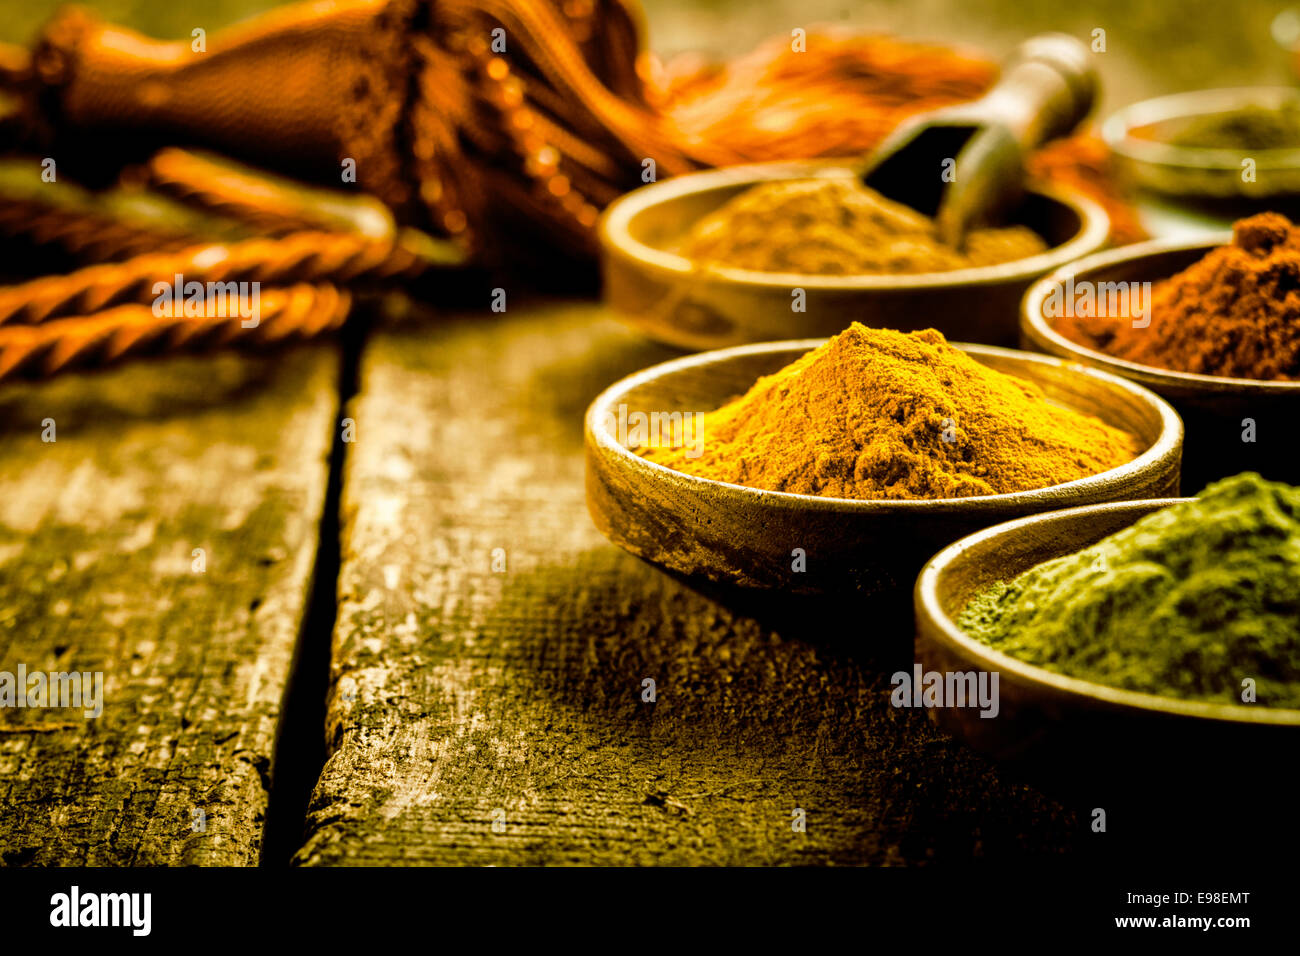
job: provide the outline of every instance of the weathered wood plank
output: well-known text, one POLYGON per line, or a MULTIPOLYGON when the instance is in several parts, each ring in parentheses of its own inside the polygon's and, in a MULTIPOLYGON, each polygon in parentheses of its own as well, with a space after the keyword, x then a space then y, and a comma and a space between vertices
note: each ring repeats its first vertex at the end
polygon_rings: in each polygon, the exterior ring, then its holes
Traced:
POLYGON ((139 363, 110 372, 4 389, 0 399, 0 670, 103 672, 103 716, 87 720, 81 710, 0 709, 0 860, 7 864, 71 865, 186 864, 246 865, 258 862, 277 721, 311 578, 337 411, 338 349, 323 345, 257 358, 224 355, 139 363), (45 419, 54 419, 56 442, 41 441, 45 419))
POLYGON ((604 541, 590 523, 584 504, 581 415, 590 399, 613 379, 668 355, 607 321, 595 307, 575 305, 410 325, 376 335, 363 358, 360 393, 351 412, 358 428, 345 467, 343 558, 328 726, 330 757, 312 800, 300 863, 653 864, 887 863, 1065 851, 1084 837, 1081 819, 1033 791, 1002 783, 984 761, 940 736, 921 713, 891 708, 888 679, 872 641, 889 643, 894 660, 910 660, 911 632, 873 632, 869 621, 836 622, 820 614, 773 630, 631 558, 604 541), (642 701, 644 678, 657 681, 656 702, 642 701), (794 810, 806 811, 807 833, 792 830, 794 810), (504 549, 506 572, 493 572, 493 550, 504 549))

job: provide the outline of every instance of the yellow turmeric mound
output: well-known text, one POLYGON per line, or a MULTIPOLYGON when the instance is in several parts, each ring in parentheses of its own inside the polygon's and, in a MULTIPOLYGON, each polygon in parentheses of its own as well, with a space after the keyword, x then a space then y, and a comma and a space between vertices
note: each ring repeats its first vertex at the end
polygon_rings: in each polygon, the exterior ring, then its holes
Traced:
POLYGON ((693 475, 767 490, 855 499, 935 499, 1018 492, 1060 484, 1114 468, 1134 458, 1141 450, 1135 437, 1086 414, 1051 404, 1036 385, 987 367, 951 345, 935 329, 912 333, 873 329, 857 324, 783 369, 760 379, 745 395, 702 417, 700 440, 694 447, 658 447, 638 450, 645 458, 693 475))
POLYGON ((1041 253, 1048 248, 1040 236, 1024 226, 973 230, 967 237, 964 252, 939 242, 934 221, 861 185, 855 178, 767 182, 749 189, 695 224, 679 251, 697 261, 750 270, 814 275, 913 274, 950 271, 1013 261, 1041 253))

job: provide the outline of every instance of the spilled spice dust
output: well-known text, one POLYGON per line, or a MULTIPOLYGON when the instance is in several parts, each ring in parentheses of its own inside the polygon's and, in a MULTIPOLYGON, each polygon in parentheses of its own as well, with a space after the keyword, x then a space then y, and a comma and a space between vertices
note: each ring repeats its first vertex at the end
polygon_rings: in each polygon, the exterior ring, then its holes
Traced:
POLYGON ((907 333, 854 325, 782 370, 760 379, 745 395, 703 416, 698 446, 639 449, 645 458, 690 474, 766 490, 855 499, 939 499, 1018 492, 1052 486, 1112 469, 1134 458, 1141 450, 1135 437, 1086 414, 1051 404, 1036 385, 987 367, 951 345, 935 330, 907 333))
POLYGON ((962 252, 940 242, 931 219, 862 185, 856 178, 821 178, 765 183, 749 189, 695 224, 679 251, 696 261, 758 271, 819 275, 914 274, 946 271, 1004 263, 1039 254, 1048 248, 1042 238, 1025 226, 972 230, 962 252))
POLYGON ((1196 700, 1242 704, 1243 679, 1254 680, 1258 706, 1300 707, 1300 490, 1247 473, 1212 484, 1194 500, 1165 508, 1084 550, 1039 565, 974 597, 959 617, 958 624, 977 639, 1009 655, 1056 672, 1130 690, 1196 700))
POLYGON ((1263 380, 1300 380, 1300 230, 1279 213, 1264 213, 1236 222, 1232 243, 1214 250, 1187 269, 1152 286, 1149 310, 1150 325, 1135 328, 1128 314, 1097 316, 1066 315, 1052 320, 1061 334, 1083 345, 1138 364, 1204 375, 1263 380))

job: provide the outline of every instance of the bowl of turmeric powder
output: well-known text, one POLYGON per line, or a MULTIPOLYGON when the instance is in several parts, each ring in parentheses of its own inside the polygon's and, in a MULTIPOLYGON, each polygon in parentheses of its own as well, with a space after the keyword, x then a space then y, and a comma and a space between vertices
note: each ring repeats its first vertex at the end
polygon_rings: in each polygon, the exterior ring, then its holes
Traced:
POLYGON ((1004 761, 1074 772, 1096 785, 1099 772, 1129 784, 1136 774, 1163 775, 1204 766, 1204 754, 1290 753, 1300 729, 1300 489, 1243 472, 1213 484, 1192 498, 1098 504, 1027 517, 986 529, 948 546, 928 563, 915 583, 916 659, 922 674, 941 675, 933 687, 931 717, 947 732, 1004 761), (956 680, 987 688, 983 710, 946 694, 956 680))
POLYGON ((1080 194, 1042 185, 1031 187, 1003 225, 972 231, 959 251, 939 241, 933 220, 864 187, 850 168, 831 162, 752 164, 692 174, 644 186, 614 202, 602 217, 600 231, 605 300, 616 315, 659 341, 697 351, 749 343, 838 334, 854 319, 870 326, 909 331, 932 327, 955 339, 992 344, 1015 344, 1018 301, 1035 278, 1105 245, 1110 219, 1098 204, 1080 194))
POLYGON ((1264 213, 1237 221, 1232 234, 1192 241, 1152 241, 1104 252, 1065 266, 1034 285, 1025 296, 1020 320, 1024 346, 1109 371, 1142 385, 1169 400, 1185 422, 1184 479, 1195 488, 1226 475, 1249 469, 1281 481, 1300 482, 1300 462, 1293 450, 1294 426, 1300 405, 1300 229, 1277 213, 1264 213))
POLYGON ((677 575, 728 585, 798 594, 908 595, 917 571, 935 551, 963 535, 1009 518, 1081 504, 1176 494, 1183 429, 1177 415, 1161 398, 1121 378, 1053 358, 996 347, 950 343, 935 329, 909 333, 854 324, 833 339, 763 343, 692 355, 646 369, 610 386, 589 407, 585 421, 587 502, 594 523, 613 543, 677 575))

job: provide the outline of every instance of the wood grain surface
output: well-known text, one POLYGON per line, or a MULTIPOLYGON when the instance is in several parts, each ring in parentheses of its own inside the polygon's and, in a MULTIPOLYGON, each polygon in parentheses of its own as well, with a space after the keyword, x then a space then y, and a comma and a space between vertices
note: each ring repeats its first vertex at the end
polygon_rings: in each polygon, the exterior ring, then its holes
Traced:
POLYGON ((258 862, 280 704, 291 667, 314 561, 337 409, 338 351, 326 345, 259 358, 220 355, 133 364, 120 370, 5 388, 0 400, 0 670, 103 672, 103 715, 87 719, 81 709, 0 709, 0 862, 10 865, 252 864, 258 862), (42 441, 45 419, 54 419, 55 442, 42 441))
MULTIPOLYGON (((941 736, 921 713, 888 706, 888 674, 912 659, 910 630, 854 608, 791 604, 779 618, 693 591, 608 544, 591 526, 583 502, 581 412, 605 384, 670 355, 609 323, 593 306, 515 309, 411 324, 374 336, 366 355, 348 460, 344 553, 326 729, 329 758, 314 794, 298 863, 896 863, 1078 854, 1095 844, 1085 800, 1065 806, 997 774, 983 758, 941 736), (806 834, 791 831, 792 810, 806 811, 806 834), (644 678, 656 680, 656 702, 642 701, 644 678), (504 548, 505 571, 493 571, 493 549, 504 548)), ((279 709, 309 580, 336 399, 334 351, 328 347, 262 362, 210 356, 0 391, 0 669, 103 669, 107 686, 104 716, 91 721, 59 711, 0 710, 0 863, 256 863, 279 709), (43 418, 57 419, 58 443, 39 441, 43 418), (207 572, 192 573, 192 548, 206 548, 207 572), (194 809, 204 809, 205 832, 194 831, 194 809)), ((649 0, 653 48, 736 53, 771 35, 820 20, 981 45, 1000 56, 1031 32, 1111 30, 1102 114, 1141 97, 1188 88, 1284 81, 1284 53, 1260 53, 1271 17, 1290 1, 1148 5, 1096 0, 1063 9, 1057 0, 872 2, 851 11, 831 0, 718 0, 710 4, 649 0)), ((158 36, 189 36, 191 5, 149 3, 111 12, 158 36)), ((0 34, 25 43, 57 0, 7 9, 0 34)), ((204 0, 209 30, 267 6, 264 0, 204 0)), ((1235 830, 1190 796, 1198 834, 1235 830)), ((1247 792, 1273 778, 1245 772, 1247 792)))
POLYGON ((594 306, 548 305, 439 321, 412 319, 374 336, 364 354, 345 473, 340 599, 327 726, 329 758, 311 802, 299 864, 718 864, 903 863, 1068 852, 1089 837, 1085 817, 1021 785, 1000 781, 988 762, 937 734, 923 713, 889 706, 889 673, 912 660, 910 624, 883 625, 860 612, 840 618, 826 605, 806 606, 774 628, 667 576, 606 543, 587 518, 583 487, 582 414, 590 399, 616 378, 671 355, 613 324, 594 306), (655 681, 655 702, 643 700, 645 679, 655 681))

